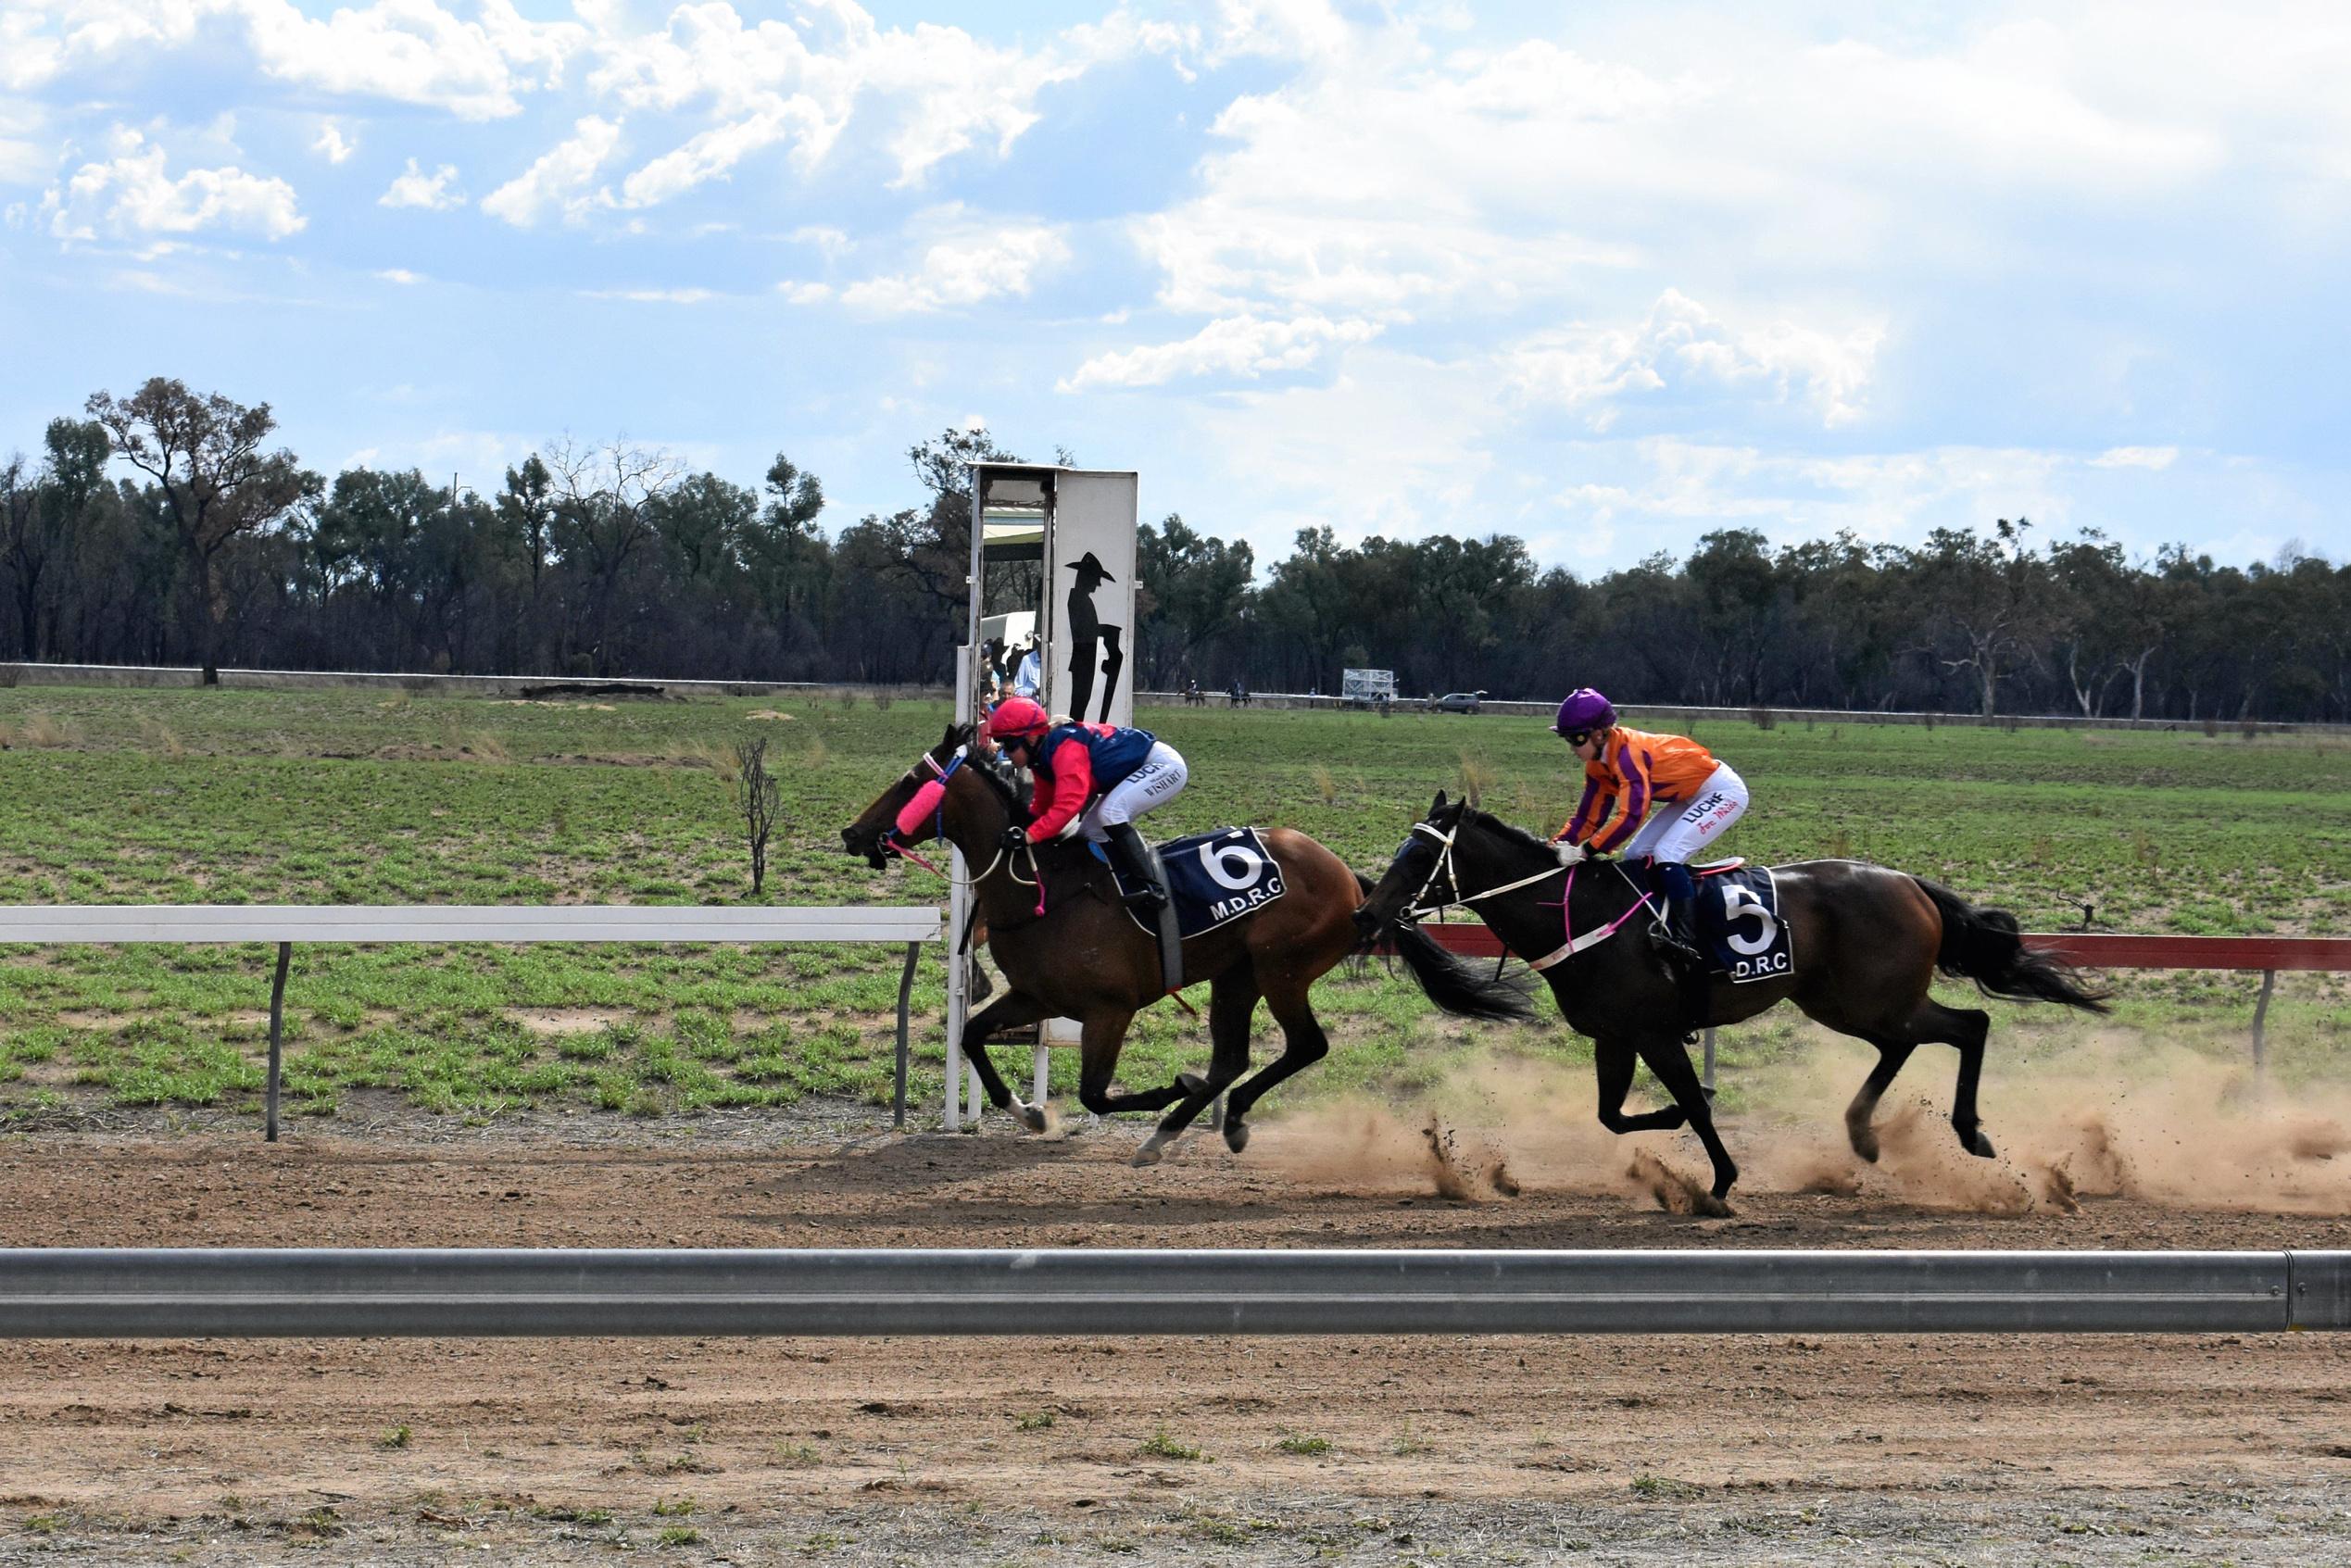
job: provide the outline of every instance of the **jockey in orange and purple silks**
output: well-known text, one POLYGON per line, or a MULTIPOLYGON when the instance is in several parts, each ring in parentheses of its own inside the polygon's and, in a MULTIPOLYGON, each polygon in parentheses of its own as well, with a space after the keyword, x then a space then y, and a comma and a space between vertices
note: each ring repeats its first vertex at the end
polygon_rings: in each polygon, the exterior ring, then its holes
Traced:
POLYGON ((1741 817, 1749 803, 1748 787, 1735 771, 1690 737, 1637 731, 1621 725, 1609 700, 1591 688, 1579 688, 1562 702, 1553 727, 1585 764, 1586 785, 1580 803, 1557 837, 1601 853, 1622 850, 1627 858, 1653 857, 1656 884, 1666 897, 1666 940, 1691 960, 1698 960, 1694 932, 1696 888, 1688 862, 1741 817))
POLYGON ((1188 765, 1175 749, 1148 731, 1064 720, 1055 722, 1035 700, 1012 696, 998 705, 989 717, 987 734, 1012 760, 1031 770, 1038 784, 1032 822, 1006 829, 1007 844, 1050 839, 1075 825, 1079 836, 1108 844, 1118 863, 1142 890, 1127 901, 1147 910, 1165 906, 1168 897, 1133 820, 1176 797, 1188 782, 1188 765))

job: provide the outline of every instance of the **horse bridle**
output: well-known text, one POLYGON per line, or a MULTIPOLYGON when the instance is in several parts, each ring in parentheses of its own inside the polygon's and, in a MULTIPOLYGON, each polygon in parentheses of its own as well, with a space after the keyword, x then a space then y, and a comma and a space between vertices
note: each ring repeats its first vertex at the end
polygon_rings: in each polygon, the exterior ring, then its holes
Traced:
POLYGON ((1551 952, 1526 960, 1531 969, 1540 972, 1610 938, 1638 913, 1652 905, 1652 897, 1638 887, 1619 862, 1616 868, 1636 896, 1635 902, 1608 924, 1580 935, 1574 934, 1569 905, 1575 869, 1588 857, 1577 847, 1574 858, 1527 877, 1469 895, 1462 894, 1452 854, 1461 822, 1457 816, 1453 829, 1442 832, 1427 822, 1415 822, 1413 833, 1428 838, 1441 846, 1438 859, 1418 892, 1400 912, 1399 920, 1416 921, 1452 906, 1465 906, 1546 880, 1564 872, 1569 878, 1559 903, 1562 912, 1564 942, 1551 952), (1442 872, 1452 897, 1434 904, 1422 903, 1442 872))
MULTIPOLYGON (((1006 866, 1009 850, 999 840, 995 854, 986 868, 970 878, 974 887, 1004 866, 1013 882, 1024 886, 1037 886, 1040 890, 1040 915, 1042 894, 1034 845, 1025 845, 1028 854, 1030 876, 1022 878, 1016 866, 1006 866)), ((952 759, 943 765, 926 751, 914 766, 910 766, 901 776, 901 783, 914 784, 919 790, 918 769, 928 768, 934 780, 943 784, 969 760, 968 748, 960 746, 952 759)), ((882 830, 877 839, 877 849, 911 860, 939 875, 948 874, 896 840, 897 826, 893 823, 882 830)), ((943 820, 944 801, 942 797, 938 814, 943 820)), ((935 836, 944 837, 943 831, 935 830, 935 836)))
POLYGON ((1463 894, 1453 859, 1454 843, 1462 821, 1458 816, 1452 830, 1440 830, 1427 820, 1414 823, 1413 834, 1427 837, 1440 847, 1428 876, 1399 912, 1399 920, 1416 922, 1452 907, 1463 907, 1538 883, 1569 869, 1565 861, 1528 876, 1472 894, 1463 894), (1423 902, 1442 874, 1451 897, 1433 904, 1423 902))

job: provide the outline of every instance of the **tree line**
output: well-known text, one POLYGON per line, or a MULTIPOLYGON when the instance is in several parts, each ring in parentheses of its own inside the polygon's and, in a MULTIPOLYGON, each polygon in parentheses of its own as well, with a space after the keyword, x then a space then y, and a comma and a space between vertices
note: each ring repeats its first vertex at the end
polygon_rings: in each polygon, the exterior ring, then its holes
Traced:
MULTIPOLYGON (((272 411, 157 377, 122 398, 101 391, 0 468, 0 647, 20 659, 307 669, 891 683, 946 681, 965 610, 969 461, 1015 459, 983 431, 949 431, 910 448, 909 506, 824 533, 822 483, 781 454, 752 488, 628 443, 554 443, 506 471, 492 493, 406 471, 354 467, 328 480, 277 446, 272 411)), ((2094 530, 2046 538, 2025 518, 1933 532, 1916 547, 1838 538, 1777 547, 1749 528, 1708 533, 1685 560, 1664 554, 1590 579, 1540 565, 1509 535, 1340 542, 1327 526, 1300 532, 1290 555, 1261 571, 1249 544, 1217 538, 1172 515, 1139 531, 1135 651, 1141 685, 1336 691, 1343 667, 1391 668, 1406 693, 1469 688, 1535 697, 1590 684, 1633 703, 2072 713, 2151 719, 2351 721, 2351 570, 2291 548, 2269 564, 2235 567, 2176 546, 2138 561, 2094 530)), ((1036 604, 1034 570, 991 576, 990 610, 1036 604)))

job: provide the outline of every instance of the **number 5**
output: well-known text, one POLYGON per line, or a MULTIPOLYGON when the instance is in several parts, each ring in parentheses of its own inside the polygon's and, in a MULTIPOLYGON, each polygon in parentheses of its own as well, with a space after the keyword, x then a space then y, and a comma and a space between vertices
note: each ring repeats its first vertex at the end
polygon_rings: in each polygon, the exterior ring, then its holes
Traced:
POLYGON ((1724 916, 1727 926, 1751 916, 1758 922, 1759 934, 1753 938, 1732 934, 1728 935, 1728 944, 1735 953, 1750 957, 1767 951, 1778 938, 1779 923, 1748 886, 1734 884, 1725 889, 1724 916))

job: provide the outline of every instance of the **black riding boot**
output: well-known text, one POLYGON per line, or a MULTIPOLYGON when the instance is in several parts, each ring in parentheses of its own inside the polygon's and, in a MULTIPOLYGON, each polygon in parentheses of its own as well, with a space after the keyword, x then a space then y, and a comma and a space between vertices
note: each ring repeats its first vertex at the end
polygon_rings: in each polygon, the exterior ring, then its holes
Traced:
POLYGON ((1695 926, 1697 894, 1694 880, 1686 863, 1656 861, 1653 868, 1653 884, 1662 897, 1665 906, 1661 943, 1693 965, 1704 965, 1704 960, 1696 944, 1695 926))
POLYGON ((1168 902, 1167 891, 1155 872, 1154 864, 1141 837, 1131 822, 1106 824, 1107 843, 1117 865, 1139 889, 1125 897, 1128 907, 1147 912, 1163 908, 1168 902))
POLYGON ((1693 1031, 1707 1026, 1710 1010, 1708 963, 1696 943, 1695 925, 1697 892, 1694 879, 1685 862, 1654 862, 1652 879, 1665 904, 1664 918, 1654 936, 1675 980, 1689 1023, 1693 1031))

